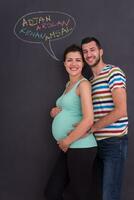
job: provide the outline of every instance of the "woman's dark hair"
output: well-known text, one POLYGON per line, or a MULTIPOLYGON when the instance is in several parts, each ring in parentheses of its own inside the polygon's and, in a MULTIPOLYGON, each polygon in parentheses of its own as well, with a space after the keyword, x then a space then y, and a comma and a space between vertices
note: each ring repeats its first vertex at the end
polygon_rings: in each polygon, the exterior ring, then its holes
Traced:
POLYGON ((94 37, 87 37, 83 39, 82 38, 81 46, 84 44, 90 43, 90 42, 94 41, 99 49, 103 48, 102 47, 98 39, 94 37))
POLYGON ((83 55, 82 50, 78 45, 74 44, 70 46, 65 49, 63 56, 63 61, 65 61, 66 57, 67 54, 71 52, 79 52, 82 57, 84 63, 84 59, 83 55))

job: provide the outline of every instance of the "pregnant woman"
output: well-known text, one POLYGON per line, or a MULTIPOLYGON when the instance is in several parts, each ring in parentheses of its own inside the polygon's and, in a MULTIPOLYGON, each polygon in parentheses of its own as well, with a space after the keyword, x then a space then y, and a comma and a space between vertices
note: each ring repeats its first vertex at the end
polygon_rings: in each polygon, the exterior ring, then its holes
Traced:
POLYGON ((89 81, 83 77, 82 72, 84 65, 83 57, 81 48, 75 45, 72 45, 67 48, 64 53, 64 65, 67 72, 69 76, 69 80, 63 93, 56 101, 56 106, 61 110, 54 118, 52 125, 52 131, 53 135, 56 140, 61 152, 51 175, 47 185, 45 193, 48 200, 63 200, 63 194, 65 187, 69 184, 73 198, 73 200, 85 200, 94 199, 93 180, 93 166, 97 151, 97 144, 95 139, 93 135, 87 133, 93 123, 93 110, 91 94, 91 87, 89 81), (75 123, 78 126, 74 127, 75 123))

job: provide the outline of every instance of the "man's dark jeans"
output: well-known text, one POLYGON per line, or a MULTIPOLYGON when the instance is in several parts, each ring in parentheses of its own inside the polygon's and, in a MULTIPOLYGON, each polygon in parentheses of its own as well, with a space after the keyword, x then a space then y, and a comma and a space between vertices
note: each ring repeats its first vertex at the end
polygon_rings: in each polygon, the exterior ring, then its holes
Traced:
POLYGON ((121 196, 121 187, 123 178, 124 166, 127 155, 128 141, 128 136, 126 135, 122 137, 113 137, 106 139, 105 139, 98 141, 98 156, 100 163, 102 178, 102 196, 103 194, 102 200, 120 200, 121 196))

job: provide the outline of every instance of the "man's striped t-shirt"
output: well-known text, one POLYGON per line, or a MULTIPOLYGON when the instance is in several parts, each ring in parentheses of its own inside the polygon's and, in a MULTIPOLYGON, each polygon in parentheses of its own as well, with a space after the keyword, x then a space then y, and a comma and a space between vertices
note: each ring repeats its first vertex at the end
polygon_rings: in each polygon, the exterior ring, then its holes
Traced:
MULTIPOLYGON (((114 109, 114 103, 112 97, 112 90, 116 88, 126 88, 126 80, 124 72, 118 67, 110 65, 107 66, 103 68, 103 69, 97 77, 93 78, 93 80, 91 80, 92 88, 92 94, 93 102, 94 114, 95 122, 106 115, 111 111, 114 109)), ((128 124, 128 118, 126 117, 122 117, 124 118, 121 118, 117 121, 115 123, 111 124, 108 126, 95 132, 94 133, 96 137, 97 140, 99 140, 115 136, 119 136, 119 137, 124 135, 127 134, 128 124)))

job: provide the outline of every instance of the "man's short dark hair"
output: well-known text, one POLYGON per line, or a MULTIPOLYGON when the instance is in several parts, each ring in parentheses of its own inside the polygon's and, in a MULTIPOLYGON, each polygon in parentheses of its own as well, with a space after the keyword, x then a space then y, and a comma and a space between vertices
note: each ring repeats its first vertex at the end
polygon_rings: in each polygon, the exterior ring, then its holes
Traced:
POLYGON ((84 44, 90 43, 90 42, 94 41, 99 49, 103 48, 102 47, 98 39, 94 37, 87 37, 83 39, 82 38, 81 46, 84 44))

